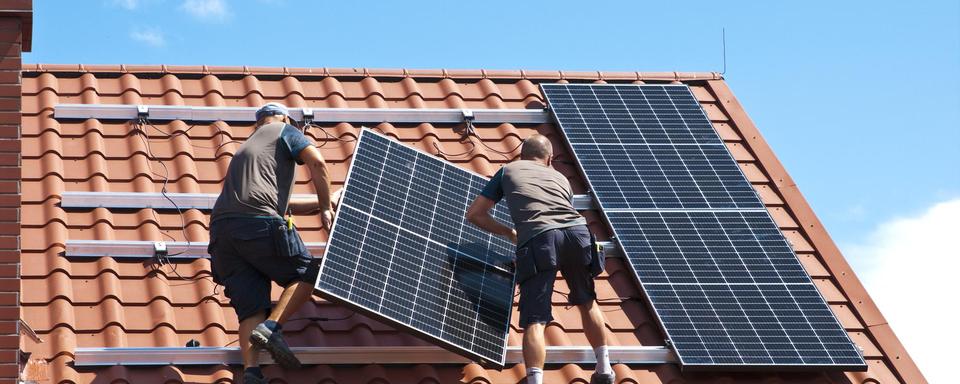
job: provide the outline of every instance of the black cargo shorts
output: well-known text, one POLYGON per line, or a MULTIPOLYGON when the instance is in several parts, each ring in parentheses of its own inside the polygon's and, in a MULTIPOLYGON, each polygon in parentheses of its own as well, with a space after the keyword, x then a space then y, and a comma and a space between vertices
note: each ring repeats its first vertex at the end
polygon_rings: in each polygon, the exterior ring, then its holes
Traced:
POLYGON ((282 218, 252 218, 226 218, 217 220, 211 224, 208 251, 211 256, 212 274, 215 282, 224 286, 226 295, 241 321, 262 311, 269 311, 271 307, 271 280, 282 286, 286 286, 295 281, 302 281, 314 284, 319 271, 319 264, 308 251, 296 230, 288 228, 282 218))
POLYGON ((516 267, 517 279, 520 289, 519 307, 520 315, 519 326, 525 328, 532 323, 547 323, 553 320, 551 300, 558 269, 563 276, 570 289, 568 300, 571 305, 585 304, 596 299, 593 277, 597 273, 594 268, 603 261, 596 260, 598 256, 592 250, 592 238, 586 224, 572 227, 548 230, 534 237, 517 250, 516 267))

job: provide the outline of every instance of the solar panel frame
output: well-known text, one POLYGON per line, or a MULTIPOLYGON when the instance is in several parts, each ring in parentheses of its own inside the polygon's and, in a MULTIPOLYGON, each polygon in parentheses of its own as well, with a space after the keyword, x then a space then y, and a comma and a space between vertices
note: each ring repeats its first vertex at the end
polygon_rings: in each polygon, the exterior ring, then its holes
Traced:
MULTIPOLYGON (((506 346, 513 306, 513 296, 515 289, 515 278, 511 264, 505 263, 501 265, 495 264, 496 261, 506 261, 506 257, 512 257, 512 247, 509 256, 503 255, 497 260, 492 260, 493 252, 490 247, 484 251, 462 248, 460 243, 453 247, 448 243, 444 251, 442 243, 413 231, 424 229, 420 227, 406 228, 381 219, 372 214, 376 207, 376 199, 370 200, 369 213, 350 205, 359 198, 356 188, 350 188, 355 176, 363 173, 357 171, 358 157, 364 153, 359 149, 372 140, 386 140, 388 145, 393 145, 416 154, 417 158, 430 159, 444 169, 452 169, 469 176, 471 182, 464 187, 467 195, 473 195, 487 179, 481 175, 445 162, 431 155, 391 140, 385 136, 364 128, 358 139, 354 158, 348 170, 344 191, 321 263, 315 291, 323 297, 342 304, 358 312, 408 332, 416 336, 485 365, 501 369, 505 366, 506 346), (365 215, 368 222, 379 221, 380 229, 376 234, 394 229, 397 234, 396 246, 401 247, 399 239, 402 233, 408 233, 412 237, 422 239, 423 253, 427 256, 431 247, 435 247, 442 252, 433 251, 434 255, 446 253, 457 255, 456 263, 459 268, 441 269, 438 273, 449 273, 451 279, 448 284, 446 300, 450 298, 450 293, 454 288, 454 276, 459 271, 468 279, 470 271, 462 267, 464 263, 482 264, 484 273, 490 270, 504 277, 503 281, 508 290, 501 295, 505 309, 502 315, 502 328, 496 330, 502 334, 497 345, 491 347, 499 350, 491 353, 485 353, 465 347, 452 340, 423 329, 429 309, 421 308, 421 312, 413 313, 416 309, 417 297, 413 297, 414 306, 411 310, 410 322, 397 319, 397 313, 386 313, 381 301, 381 311, 374 310, 370 304, 361 302, 324 285, 326 271, 328 279, 332 278, 328 263, 334 263, 330 257, 331 252, 338 252, 339 247, 343 247, 340 232, 349 230, 349 226, 355 223, 347 218, 351 215, 365 215), (419 323, 414 325, 414 315, 419 315, 419 323), (477 257, 477 252, 483 252, 481 257, 477 257)), ((495 218, 509 225, 509 214, 503 206, 498 204, 492 212, 495 218)), ((357 252, 357 272, 363 267, 359 263, 362 253, 358 247, 357 252)), ((474 324, 481 324, 483 315, 478 310, 474 324)), ((488 234, 491 241, 508 242, 510 241, 488 234)), ((360 243, 361 248, 371 238, 364 233, 360 236, 365 240, 360 243)), ((395 292, 389 292, 384 287, 383 294, 399 297, 395 292)), ((463 228, 472 232, 482 231, 467 223, 471 228, 463 228)), ((438 185, 432 185, 437 191, 438 196, 442 193, 438 185)), ((425 256, 420 265, 425 265, 429 262, 425 256)), ((482 330, 474 329, 474 336, 482 330)), ((419 279, 424 277, 422 269, 419 279)), ((368 191, 360 190, 360 195, 368 191)), ((410 184, 414 178, 411 173, 410 184)), ((478 296, 477 300, 484 299, 478 296)), ((383 282, 389 283, 389 279, 383 282)))
MULTIPOLYGON (((613 146, 673 145, 720 146, 735 165, 735 160, 711 124, 709 130, 713 138, 692 135, 679 144, 665 143, 659 138, 656 143, 614 143, 608 137, 598 141, 589 131, 586 121, 578 127, 574 135, 569 134, 563 119, 576 116, 562 116, 555 109, 558 105, 547 89, 553 86, 569 88, 579 86, 602 89, 606 87, 622 87, 626 84, 553 84, 545 83, 540 85, 559 130, 564 138, 568 148, 576 160, 576 166, 587 182, 591 194, 601 208, 600 212, 612 233, 612 239, 630 260, 628 244, 623 244, 625 238, 612 223, 611 217, 623 213, 735 212, 760 214, 777 228, 781 242, 787 247, 799 266, 799 261, 756 192, 752 192, 757 204, 746 204, 742 207, 661 207, 653 206, 635 207, 609 206, 597 192, 597 187, 584 166, 577 146, 596 146, 597 148, 613 146), (575 142, 589 136, 592 143, 575 142)), ((656 286, 679 286, 672 284, 645 284, 641 279, 640 274, 632 261, 628 262, 635 282, 641 286, 644 298, 657 319, 660 327, 676 352, 682 368, 686 370, 786 370, 833 369, 866 371, 866 362, 835 315, 830 311, 830 323, 842 331, 842 344, 851 346, 857 355, 842 363, 825 363, 821 361, 812 361, 808 363, 767 363, 743 360, 736 362, 731 360, 713 361, 695 356, 685 356, 673 341, 676 337, 678 343, 684 342, 681 336, 674 335, 667 326, 668 322, 655 304, 656 297, 651 297, 648 288, 656 286)), ((696 111, 703 120, 710 124, 710 120, 686 84, 657 84, 656 87, 683 90, 696 105, 696 111)), ((829 305, 808 274, 803 269, 806 282, 791 285, 811 288, 818 302, 824 304, 829 311, 829 305)), ((577 104, 571 100, 569 105, 564 99, 558 106, 567 107, 577 104)), ((742 169, 737 165, 739 176, 744 180, 748 180, 742 169)))

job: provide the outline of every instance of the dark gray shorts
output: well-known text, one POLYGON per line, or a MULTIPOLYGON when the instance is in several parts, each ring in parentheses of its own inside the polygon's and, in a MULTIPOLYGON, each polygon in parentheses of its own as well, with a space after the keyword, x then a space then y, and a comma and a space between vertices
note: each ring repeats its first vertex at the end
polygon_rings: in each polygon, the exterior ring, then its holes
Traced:
POLYGON ((287 230, 283 219, 255 218, 227 218, 218 220, 211 224, 208 251, 211 256, 212 274, 215 282, 224 286, 226 295, 240 320, 271 308, 271 280, 282 286, 286 286, 295 281, 315 282, 319 269, 319 262, 315 261, 305 246, 296 230, 287 230))
POLYGON ((568 300, 570 304, 575 305, 587 303, 596 299, 591 263, 594 257, 591 251, 591 235, 586 225, 579 225, 573 227, 549 230, 534 237, 517 250, 516 268, 517 278, 520 289, 519 307, 520 315, 519 326, 525 328, 532 323, 547 323, 553 320, 551 300, 558 268, 570 289, 568 300))

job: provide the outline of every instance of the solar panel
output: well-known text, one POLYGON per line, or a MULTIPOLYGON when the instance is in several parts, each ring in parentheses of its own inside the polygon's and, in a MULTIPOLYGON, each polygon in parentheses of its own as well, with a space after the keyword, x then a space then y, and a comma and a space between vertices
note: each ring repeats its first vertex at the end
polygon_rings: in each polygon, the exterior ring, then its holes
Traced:
MULTIPOLYGON (((316 288, 323 296, 348 305, 369 316, 401 328, 476 361, 501 368, 505 362, 506 341, 512 308, 514 285, 512 261, 514 245, 506 239, 486 233, 465 220, 465 210, 487 179, 365 129, 361 134, 348 175, 342 199, 322 262, 316 288)), ((502 222, 509 223, 509 211, 499 203, 493 210, 493 216, 502 222)))
POLYGON ((860 353, 830 309, 777 226, 711 124, 696 98, 685 85, 585 84, 541 84, 543 92, 617 241, 684 368, 743 369, 770 367, 863 370, 867 367, 860 353))

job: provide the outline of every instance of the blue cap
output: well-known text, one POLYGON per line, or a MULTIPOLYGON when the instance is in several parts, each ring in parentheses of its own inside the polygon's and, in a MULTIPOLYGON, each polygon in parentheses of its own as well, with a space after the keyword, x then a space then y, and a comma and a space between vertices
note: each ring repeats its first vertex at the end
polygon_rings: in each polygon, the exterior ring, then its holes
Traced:
POLYGON ((279 103, 272 102, 264 105, 256 111, 256 120, 258 121, 265 117, 269 116, 278 115, 289 116, 289 112, 287 107, 279 103))

